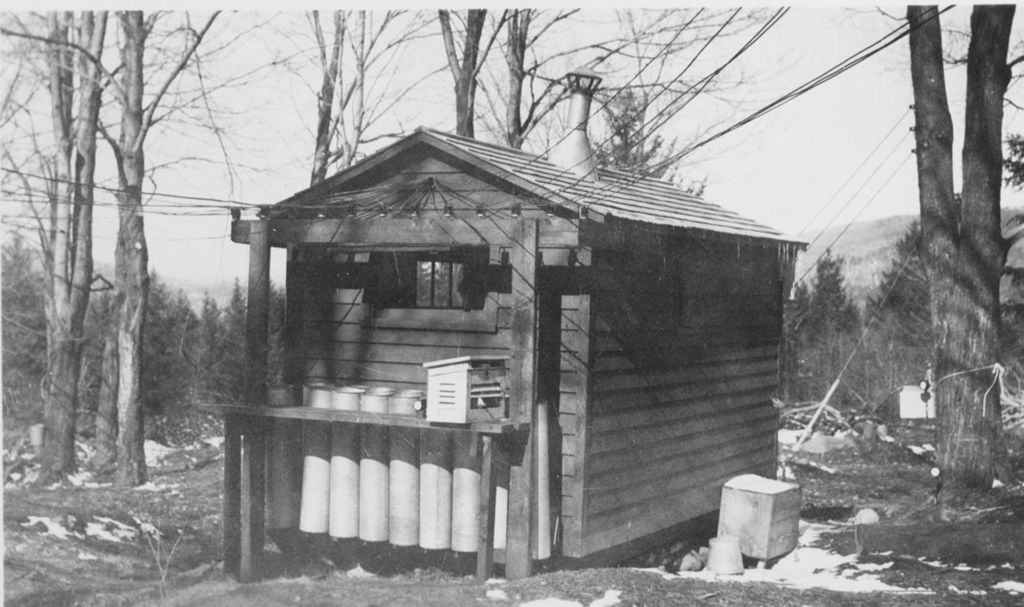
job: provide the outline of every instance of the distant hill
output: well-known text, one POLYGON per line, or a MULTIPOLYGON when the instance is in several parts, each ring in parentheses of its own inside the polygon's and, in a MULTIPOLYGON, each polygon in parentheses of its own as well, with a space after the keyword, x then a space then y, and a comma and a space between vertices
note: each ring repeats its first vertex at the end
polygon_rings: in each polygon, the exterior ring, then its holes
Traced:
MULTIPOLYGON (((206 281, 192 277, 163 272, 159 268, 151 267, 150 274, 157 274, 162 282, 168 286, 173 292, 184 291, 193 309, 197 312, 201 310, 203 298, 208 294, 222 307, 230 301, 234 284, 229 281, 206 281)), ((115 275, 114 268, 112 263, 96 262, 94 273, 99 274, 113 283, 115 275)), ((246 286, 244 280, 242 286, 244 290, 246 286)))
MULTIPOLYGON (((796 274, 797 278, 808 272, 804 280, 809 282, 813 277, 813 270, 807 271, 827 248, 831 247, 833 255, 842 257, 844 261, 843 268, 848 291, 858 305, 862 305, 877 287, 885 270, 889 267, 895 253, 895 245, 918 215, 901 215, 881 219, 858 222, 845 226, 838 226, 827 229, 819 237, 817 232, 811 231, 802 238, 817 240, 798 258, 796 274)), ((1010 252, 1008 264, 1017 267, 1024 267, 1024 242, 1019 242, 1010 252)), ((1004 220, 1024 211, 1022 208, 1007 208, 1003 210, 1004 220)))

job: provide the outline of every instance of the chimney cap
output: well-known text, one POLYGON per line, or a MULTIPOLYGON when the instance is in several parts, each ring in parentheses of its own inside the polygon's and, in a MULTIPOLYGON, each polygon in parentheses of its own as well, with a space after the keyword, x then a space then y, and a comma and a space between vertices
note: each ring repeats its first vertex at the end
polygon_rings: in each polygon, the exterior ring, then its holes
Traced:
POLYGON ((579 91, 593 94, 598 88, 603 79, 601 76, 591 69, 585 66, 582 66, 568 72, 565 76, 567 86, 571 92, 575 92, 579 91))

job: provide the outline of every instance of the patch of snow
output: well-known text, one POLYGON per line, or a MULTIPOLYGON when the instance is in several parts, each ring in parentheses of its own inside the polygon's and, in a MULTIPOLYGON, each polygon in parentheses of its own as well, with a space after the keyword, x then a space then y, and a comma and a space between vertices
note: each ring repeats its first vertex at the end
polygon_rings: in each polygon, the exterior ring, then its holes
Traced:
POLYGON ((491 588, 486 591, 485 596, 488 600, 499 601, 510 601, 508 594, 503 590, 499 588, 491 588))
POLYGON ((779 429, 778 432, 778 443, 781 445, 796 445, 798 442, 800 437, 803 433, 803 430, 779 429))
POLYGON ((877 571, 889 569, 893 567, 894 563, 889 562, 887 563, 857 563, 855 566, 857 570, 864 571, 877 571))
POLYGON ((520 603, 519 607, 583 607, 581 603, 573 601, 555 598, 546 598, 527 602, 520 603))
POLYGON ((157 467, 165 457, 166 457, 177 450, 152 440, 145 440, 144 447, 146 465, 150 467, 157 467))
POLYGON ((376 577, 376 575, 363 569, 360 565, 356 565, 355 567, 347 571, 346 574, 348 577, 355 578, 371 578, 376 577))
POLYGON ((28 522, 21 525, 25 527, 32 527, 38 524, 42 524, 46 529, 45 534, 53 536, 59 539, 65 539, 78 535, 68 530, 61 522, 49 517, 28 516, 28 522))
POLYGON ((504 584, 508 581, 507 580, 503 578, 490 578, 485 581, 485 584, 493 584, 497 585, 500 584, 504 584))
POLYGON ((131 489, 133 491, 141 491, 154 492, 165 491, 177 487, 178 484, 165 485, 153 483, 151 480, 149 482, 131 489))
POLYGON ((992 489, 996 489, 1004 487, 1005 485, 1003 482, 998 479, 994 479, 992 485, 992 489))
POLYGON ((1015 581, 1002 581, 992 586, 993 589, 998 590, 1005 591, 1015 595, 1020 593, 1024 593, 1024 583, 1015 581))
POLYGON ((215 448, 221 448, 224 442, 224 436, 218 437, 210 437, 203 439, 203 442, 208 445, 215 448))
POLYGON ((623 591, 610 589, 605 592, 604 596, 591 602, 589 607, 613 607, 621 602, 620 597, 623 591))
POLYGON ((980 571, 980 569, 969 566, 963 563, 955 565, 954 569, 958 571, 980 571))
POLYGON ((958 588, 954 585, 949 585, 948 589, 955 594, 962 595, 975 595, 982 596, 987 594, 987 591, 983 590, 962 590, 958 588))
POLYGON ((75 474, 71 474, 67 475, 67 480, 73 487, 82 487, 85 482, 89 481, 94 477, 90 471, 85 470, 75 474))
POLYGON ((117 542, 134 540, 137 536, 137 530, 133 527, 110 518, 94 516, 95 522, 87 522, 85 534, 89 536, 106 541, 117 542))
POLYGON ((78 552, 78 559, 80 560, 91 561, 98 560, 98 557, 89 553, 83 552, 78 552))
POLYGON ((801 522, 801 534, 797 548, 781 559, 770 569, 745 569, 742 575, 719 576, 709 571, 668 573, 655 569, 644 570, 662 575, 663 579, 696 579, 708 581, 764 582, 797 588, 822 588, 842 592, 873 592, 931 594, 927 589, 906 589, 885 584, 876 576, 861 572, 885 569, 892 565, 858 564, 855 555, 845 556, 814 546, 820 539, 822 532, 838 528, 834 525, 801 522))

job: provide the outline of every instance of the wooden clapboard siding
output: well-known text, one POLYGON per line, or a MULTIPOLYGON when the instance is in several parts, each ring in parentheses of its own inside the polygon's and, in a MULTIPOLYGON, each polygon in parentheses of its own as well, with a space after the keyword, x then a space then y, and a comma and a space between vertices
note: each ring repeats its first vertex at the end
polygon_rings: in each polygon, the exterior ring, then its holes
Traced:
POLYGON ((578 294, 562 294, 561 299, 559 381, 559 424, 562 437, 562 464, 561 468, 562 486, 561 520, 562 538, 562 556, 575 557, 583 556, 585 453, 587 442, 587 409, 590 386, 590 338, 592 331, 592 316, 590 312, 590 295, 578 294))
MULTIPOLYGON (((426 323, 414 328, 376 327, 370 317, 368 305, 363 302, 363 289, 335 289, 332 285, 321 282, 309 284, 305 296, 321 305, 303 307, 306 313, 302 321, 302 343, 310 344, 310 348, 299 348, 297 365, 305 381, 329 380, 343 383, 384 385, 396 388, 425 388, 426 374, 422 362, 475 354, 500 354, 508 351, 508 329, 499 327, 497 320, 502 315, 495 313, 494 331, 460 331, 449 326, 440 331, 426 323)), ((491 297, 502 299, 505 295, 491 293, 491 297)))
POLYGON ((593 322, 586 431, 581 554, 587 555, 647 536, 718 508, 721 483, 735 475, 747 472, 773 475, 777 416, 769 401, 777 386, 781 275, 774 259, 757 248, 661 236, 628 252, 593 252, 591 283, 593 322))

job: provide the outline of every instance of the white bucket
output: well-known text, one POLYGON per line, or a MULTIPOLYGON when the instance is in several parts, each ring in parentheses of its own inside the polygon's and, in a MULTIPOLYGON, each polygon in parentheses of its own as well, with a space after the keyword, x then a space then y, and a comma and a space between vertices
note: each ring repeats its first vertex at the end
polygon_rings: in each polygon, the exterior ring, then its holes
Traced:
POLYGON ((391 396, 394 394, 394 390, 390 388, 378 387, 376 388, 371 388, 362 394, 360 409, 366 412, 384 414, 389 413, 391 396))
POLYGON ((726 574, 731 575, 743 573, 743 563, 738 539, 731 536, 720 536, 710 539, 707 569, 716 574, 726 574))
POLYGON ((410 390, 401 390, 391 397, 389 413, 393 414, 408 415, 412 416, 417 414, 415 404, 425 398, 424 391, 412 389, 410 390))
POLYGON ((308 407, 328 409, 332 407, 333 393, 333 384, 322 383, 310 383, 305 385, 303 391, 303 404, 308 407))
POLYGON ((365 388, 353 386, 335 386, 332 391, 331 404, 331 408, 336 410, 359 411, 362 394, 365 392, 365 388))

